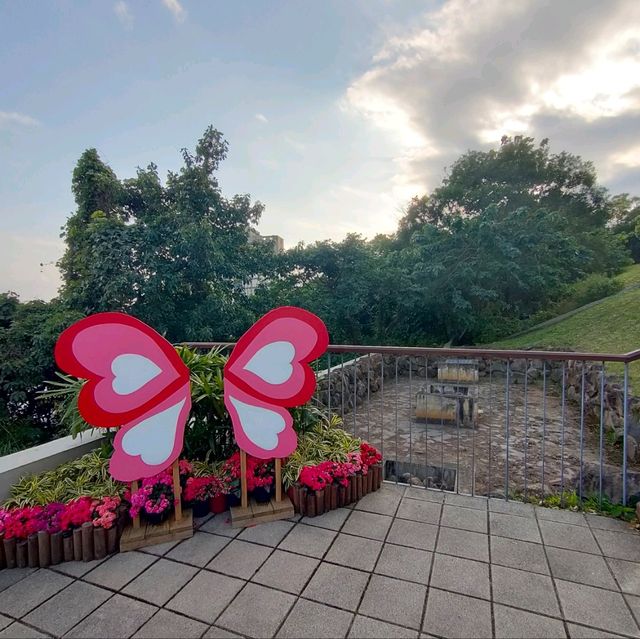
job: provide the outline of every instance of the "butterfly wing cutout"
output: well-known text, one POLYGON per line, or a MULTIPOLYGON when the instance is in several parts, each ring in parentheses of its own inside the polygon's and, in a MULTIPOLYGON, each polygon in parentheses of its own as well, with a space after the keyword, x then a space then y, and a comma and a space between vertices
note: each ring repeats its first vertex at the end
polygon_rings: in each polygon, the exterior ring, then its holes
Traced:
POLYGON ((285 407, 295 406, 305 403, 313 394, 316 384, 315 375, 309 364, 326 350, 328 343, 328 334, 324 323, 315 315, 302 309, 293 307, 281 307, 268 313, 255 323, 239 340, 225 367, 225 404, 232 418, 236 440, 242 449, 259 458, 285 457, 295 450, 297 438, 292 426, 292 419, 285 407))
POLYGON ((114 478, 125 481, 153 475, 176 459, 182 447, 184 429, 190 406, 189 372, 171 344, 145 323, 123 313, 100 313, 80 320, 62 333, 55 347, 55 358, 61 369, 73 375, 87 380, 79 394, 78 403, 79 412, 88 423, 100 427, 122 426, 114 441, 115 451, 110 464, 110 471, 114 478))

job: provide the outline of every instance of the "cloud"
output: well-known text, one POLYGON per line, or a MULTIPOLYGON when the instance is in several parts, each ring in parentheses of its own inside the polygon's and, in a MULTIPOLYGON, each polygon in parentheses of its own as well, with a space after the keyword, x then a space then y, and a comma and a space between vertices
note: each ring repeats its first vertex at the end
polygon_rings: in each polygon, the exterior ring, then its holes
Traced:
POLYGON ((263 123, 268 123, 268 120, 266 116, 261 113, 256 113, 255 115, 255 119, 263 123))
POLYGON ((186 17, 186 11, 182 5, 179 0, 162 0, 163 5, 172 13, 174 17, 177 22, 183 22, 186 17))
POLYGON ((41 125, 40 121, 28 115, 16 112, 10 112, 0 111, 0 128, 7 128, 16 125, 21 126, 32 127, 41 125))
POLYGON ((129 30, 133 28, 134 17, 130 10, 128 5, 124 0, 120 0, 114 4, 114 11, 117 17, 124 27, 125 29, 129 30))
MULTIPOLYGON (((437 187, 445 173, 444 168, 467 150, 497 146, 502 134, 524 134, 539 138, 549 137, 554 151, 567 150, 593 160, 602 178, 616 183, 617 168, 632 167, 640 133, 640 4, 633 0, 570 0, 542 3, 532 0, 509 3, 498 0, 448 0, 438 9, 424 14, 413 31, 392 36, 371 60, 370 68, 352 81, 340 103, 342 110, 366 121, 387 136, 393 150, 395 171, 387 187, 396 200, 437 187)), ((640 176, 635 187, 640 194, 640 176)))

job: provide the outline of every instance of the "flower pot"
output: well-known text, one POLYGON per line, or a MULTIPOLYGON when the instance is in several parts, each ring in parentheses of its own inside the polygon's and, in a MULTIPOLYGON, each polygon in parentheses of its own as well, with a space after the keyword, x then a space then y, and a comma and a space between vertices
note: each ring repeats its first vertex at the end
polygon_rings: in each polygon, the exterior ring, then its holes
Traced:
POLYGON ((318 516, 323 514, 325 511, 325 489, 315 491, 316 501, 316 513, 318 516))
POLYGON ((241 500, 240 493, 236 493, 232 492, 226 496, 227 507, 230 508, 239 506, 241 504, 241 500))
POLYGON ((346 487, 341 485, 339 487, 338 485, 337 502, 337 506, 339 507, 343 507, 347 503, 346 498, 346 487))
MULTIPOLYGON (((163 523, 168 519, 171 511, 168 507, 165 510, 159 513, 147 513, 143 511, 144 518, 147 523, 151 525, 159 525, 163 523)), ((194 508, 194 516, 198 516, 195 511, 195 505, 194 508)), ((205 501, 207 508, 208 513, 208 505, 205 501)))
POLYGON ((85 522, 81 527, 82 551, 82 558, 84 562, 88 562, 94 560, 93 524, 90 522, 85 522))
POLYGON ((366 483, 366 490, 367 494, 373 491, 373 479, 375 471, 374 472, 373 467, 369 467, 367 474, 365 477, 366 483))
POLYGON ((290 500, 294 508, 294 511, 298 512, 299 508, 299 505, 297 499, 297 493, 296 488, 292 486, 287 489, 286 493, 290 500))
POLYGON ((256 502, 261 503, 266 503, 270 501, 271 497, 271 486, 265 486, 263 487, 256 487, 253 491, 252 495, 256 502))
POLYGON ((349 479, 346 486, 345 487, 345 498, 344 505, 348 505, 349 504, 353 501, 352 494, 352 485, 350 479, 349 479))
POLYGON ((211 513, 216 514, 220 514, 226 510, 226 495, 222 494, 218 494, 209 499, 209 509, 211 513))
MULTIPOLYGON (((338 508, 338 486, 334 484, 330 486, 330 504, 329 508, 332 510, 338 508)), ((325 500, 325 508, 326 506, 326 498, 325 500)))
POLYGON ((0 533, 0 569, 6 568, 6 564, 4 550, 4 533, 0 533))
POLYGON ((306 514, 306 490, 301 486, 296 486, 298 506, 298 512, 302 515, 306 514))
POLYGON ((201 518, 206 516, 209 512, 209 500, 196 500, 192 502, 192 510, 194 518, 201 518))
POLYGON ((356 499, 358 500, 362 498, 363 494, 363 476, 358 474, 355 478, 356 482, 355 481, 356 487, 356 499))

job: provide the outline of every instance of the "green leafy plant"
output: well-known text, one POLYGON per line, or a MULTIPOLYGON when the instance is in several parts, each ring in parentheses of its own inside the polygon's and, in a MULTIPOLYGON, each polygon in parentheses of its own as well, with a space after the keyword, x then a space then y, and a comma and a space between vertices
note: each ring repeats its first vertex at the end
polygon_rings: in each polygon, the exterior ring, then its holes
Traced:
POLYGON ((342 419, 333 413, 329 419, 324 415, 306 432, 299 435, 297 449, 287 458, 282 470, 283 481, 286 487, 293 485, 298 478, 303 467, 307 465, 315 465, 326 460, 342 462, 346 461, 348 453, 358 451, 362 440, 353 437, 342 429, 342 419))
POLYGON ((5 505, 7 507, 41 505, 53 502, 66 502, 77 497, 86 496, 101 498, 108 496, 121 495, 125 488, 125 484, 116 481, 111 478, 108 469, 110 451, 107 445, 99 449, 86 454, 78 459, 67 462, 52 470, 37 474, 27 475, 23 477, 11 487, 10 496, 5 505))

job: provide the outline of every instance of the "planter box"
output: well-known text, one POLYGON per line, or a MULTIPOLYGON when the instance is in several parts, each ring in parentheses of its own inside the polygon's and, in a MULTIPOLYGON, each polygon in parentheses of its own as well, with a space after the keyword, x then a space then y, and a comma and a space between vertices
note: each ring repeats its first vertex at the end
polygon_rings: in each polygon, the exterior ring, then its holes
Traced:
POLYGON ((370 467, 367 475, 358 475, 351 477, 347 486, 328 486, 320 491, 309 491, 304 487, 296 485, 290 488, 288 493, 296 512, 307 517, 317 516, 334 509, 356 502, 365 495, 379 489, 382 483, 382 466, 378 464, 370 467))

